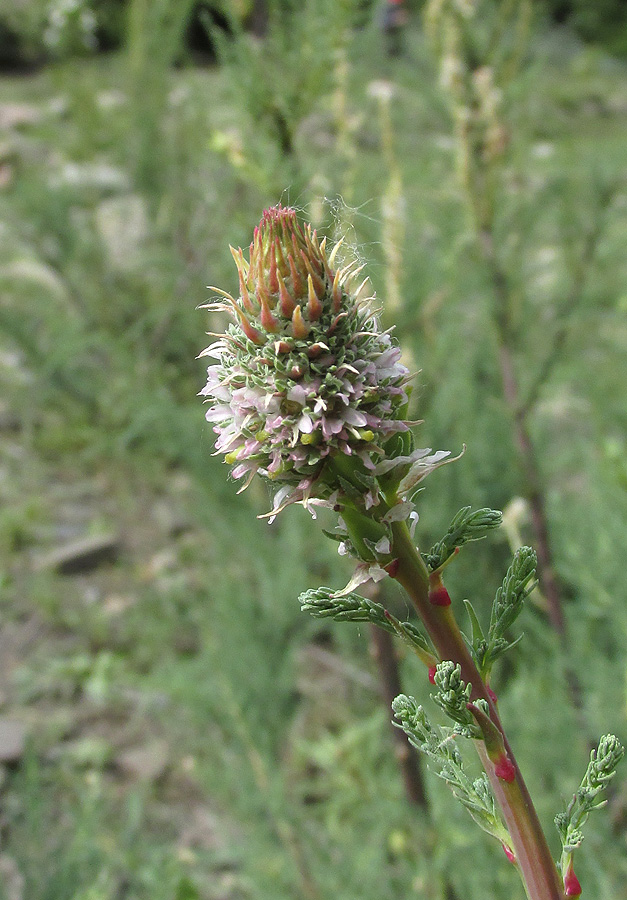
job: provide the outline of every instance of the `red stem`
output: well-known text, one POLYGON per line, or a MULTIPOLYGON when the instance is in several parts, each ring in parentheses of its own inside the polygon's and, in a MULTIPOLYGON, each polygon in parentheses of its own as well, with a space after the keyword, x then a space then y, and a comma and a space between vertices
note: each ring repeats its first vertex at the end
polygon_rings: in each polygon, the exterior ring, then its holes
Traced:
POLYGON ((472 700, 483 699, 488 705, 490 717, 501 733, 507 753, 515 769, 515 779, 510 784, 499 778, 481 743, 477 742, 484 767, 508 828, 512 845, 529 900, 565 900, 561 880, 527 788, 500 721, 494 702, 483 681, 460 631, 450 606, 435 606, 428 601, 429 573, 410 536, 405 523, 394 523, 392 552, 399 562, 395 577, 408 593, 434 645, 443 660, 450 660, 460 665, 463 680, 472 685, 472 700))

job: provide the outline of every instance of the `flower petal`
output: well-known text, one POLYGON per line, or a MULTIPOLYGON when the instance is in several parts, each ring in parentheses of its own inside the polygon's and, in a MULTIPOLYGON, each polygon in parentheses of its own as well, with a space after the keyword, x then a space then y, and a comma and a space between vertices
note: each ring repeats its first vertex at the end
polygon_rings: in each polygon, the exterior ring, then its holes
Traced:
POLYGON ((463 444, 463 448, 459 455, 455 457, 450 457, 450 451, 439 451, 429 457, 424 458, 415 462, 408 473, 401 481, 398 488, 398 492, 402 497, 409 492, 422 480, 433 471, 443 465, 459 460, 465 452, 466 446, 463 444))
POLYGON ((361 562, 356 566, 354 574, 346 586, 340 591, 334 592, 333 597, 339 597, 347 595, 358 586, 370 580, 377 582, 388 576, 388 572, 376 563, 371 563, 361 562))

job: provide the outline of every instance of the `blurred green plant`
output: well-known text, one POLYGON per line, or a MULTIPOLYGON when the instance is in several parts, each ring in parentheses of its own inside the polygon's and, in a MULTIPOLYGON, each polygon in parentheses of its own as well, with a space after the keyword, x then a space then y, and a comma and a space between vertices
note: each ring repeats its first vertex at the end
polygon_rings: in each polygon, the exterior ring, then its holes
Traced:
POLYGON ((44 35, 45 44, 51 54, 56 57, 66 57, 94 51, 97 46, 96 32, 97 20, 89 0, 53 0, 49 8, 48 17, 48 22, 44 35))
POLYGON ((109 49, 119 46, 122 40, 125 0, 20 0, 5 0, 0 11, 0 68, 19 69, 92 53, 100 49, 109 49))
POLYGON ((605 735, 600 740, 597 748, 591 752, 589 764, 581 784, 565 812, 557 815, 555 821, 562 844, 562 852, 560 867, 565 883, 570 885, 570 896, 582 892, 573 868, 572 856, 574 851, 579 848, 583 840, 583 834, 581 830, 591 811, 605 806, 607 802, 603 795, 615 774, 616 767, 625 754, 625 749, 613 735, 605 735))
POLYGON ((192 0, 131 0, 128 12, 127 46, 128 60, 128 85, 132 110, 131 150, 136 183, 150 194, 161 187, 161 178, 167 169, 159 152, 165 150, 163 128, 169 95, 172 85, 172 68, 181 52, 185 30, 193 4, 192 0))
POLYGON ((355 0, 316 0, 305 4, 292 0, 269 0, 267 7, 267 26, 265 36, 261 41, 246 31, 237 17, 231 17, 231 34, 227 36, 207 21, 207 27, 218 49, 220 62, 225 67, 231 91, 232 101, 248 118, 240 149, 249 162, 250 171, 272 173, 273 167, 280 166, 280 174, 273 176, 267 184, 275 196, 287 183, 296 196, 304 187, 299 145, 299 129, 305 119, 320 111, 333 89, 337 55, 348 41, 358 5, 355 0), (259 147, 263 148, 262 134, 275 147, 275 159, 254 159, 259 147))
MULTIPOLYGON (((608 210, 618 186, 607 182, 600 187, 595 211, 577 241, 579 256, 572 261, 571 283, 559 307, 545 353, 534 372, 525 362, 529 340, 536 340, 532 310, 533 302, 511 275, 512 259, 506 248, 513 245, 519 224, 515 217, 502 221, 503 194, 507 187, 507 168, 516 134, 508 120, 508 96, 527 53, 532 11, 530 0, 501 4, 486 0, 474 0, 466 4, 433 0, 425 6, 425 22, 439 68, 440 84, 449 104, 454 123, 457 171, 470 219, 470 227, 489 288, 489 323, 494 336, 492 348, 500 375, 503 400, 507 411, 525 494, 530 510, 530 521, 540 562, 539 583, 551 624, 559 636, 565 658, 569 655, 570 642, 564 606, 565 588, 556 570, 554 541, 547 503, 548 490, 533 433, 533 418, 542 393, 560 356, 593 268, 606 223, 608 210)), ((587 730, 582 688, 573 666, 565 661, 565 671, 573 703, 578 712, 583 730, 587 730)))
POLYGON ((623 3, 618 0, 599 0, 593 4, 583 0, 544 0, 538 5, 557 22, 566 23, 574 28, 584 40, 604 44, 612 52, 624 55, 627 51, 627 12, 623 3))

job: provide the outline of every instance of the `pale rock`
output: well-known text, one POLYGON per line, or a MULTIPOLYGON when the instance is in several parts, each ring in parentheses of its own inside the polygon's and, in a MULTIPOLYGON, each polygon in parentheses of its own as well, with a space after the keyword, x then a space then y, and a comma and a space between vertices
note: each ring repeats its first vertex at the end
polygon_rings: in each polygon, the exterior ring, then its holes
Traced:
POLYGON ((106 90, 99 92, 96 96, 96 101, 97 105, 100 109, 105 111, 118 109, 126 104, 127 98, 123 92, 115 90, 106 90))
POLYGON ((95 214, 97 231, 104 245, 109 262, 112 268, 118 271, 127 272, 134 270, 141 262, 141 250, 148 234, 148 216, 145 201, 139 195, 130 194, 105 200, 98 207, 95 214))
POLYGON ((5 716, 0 716, 0 762, 5 763, 16 763, 21 759, 24 753, 27 734, 27 729, 24 723, 12 718, 5 716))
POLYGON ((35 124, 42 119, 42 113, 40 109, 32 104, 18 103, 2 103, 0 106, 0 129, 4 129, 9 130, 35 124))
POLYGON ((156 739, 146 744, 128 749, 120 753, 116 758, 116 764, 123 773, 142 781, 157 781, 166 773, 170 760, 169 748, 166 741, 162 739, 156 739))
POLYGON ((79 163, 72 161, 62 162, 57 172, 52 174, 49 180, 50 188, 63 188, 92 189, 107 192, 127 190, 129 186, 129 177, 122 169, 103 162, 93 162, 79 163))

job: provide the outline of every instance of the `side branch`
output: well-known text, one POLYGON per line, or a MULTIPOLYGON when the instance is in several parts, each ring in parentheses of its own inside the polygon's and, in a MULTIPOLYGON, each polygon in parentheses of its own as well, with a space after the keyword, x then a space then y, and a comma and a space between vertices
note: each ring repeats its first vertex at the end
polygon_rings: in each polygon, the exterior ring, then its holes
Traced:
POLYGON ((569 314, 579 305, 587 285, 590 273, 605 226, 605 214, 611 204, 615 191, 609 187, 601 192, 597 216, 593 225, 585 236, 581 253, 575 257, 571 288, 559 312, 560 323, 555 331, 550 348, 527 391, 525 399, 518 407, 516 414, 521 420, 525 420, 537 402, 540 390, 546 382, 559 358, 569 331, 569 314))

